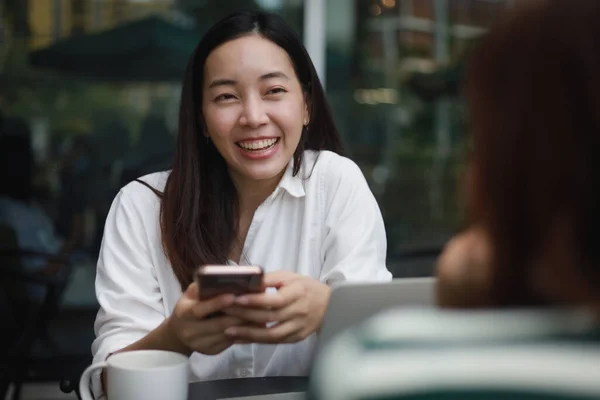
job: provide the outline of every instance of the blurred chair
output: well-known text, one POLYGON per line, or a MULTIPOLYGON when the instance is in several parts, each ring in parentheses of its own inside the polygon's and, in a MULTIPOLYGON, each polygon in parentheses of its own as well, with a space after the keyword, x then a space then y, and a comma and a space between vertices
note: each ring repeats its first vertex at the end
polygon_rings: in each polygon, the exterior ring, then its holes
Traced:
MULTIPOLYGON (((14 387, 12 398, 15 400, 20 398, 23 383, 30 381, 40 381, 30 372, 39 361, 50 362, 49 370, 54 371, 56 376, 44 377, 44 380, 58 380, 62 378, 63 371, 69 368, 69 363, 51 343, 48 339, 48 324, 57 314, 62 296, 71 275, 72 266, 69 260, 55 255, 18 249, 16 233, 10 228, 0 225, 0 294, 0 316, 4 326, 0 333, 0 399, 4 399, 12 383, 14 387), (45 275, 24 271, 21 265, 22 260, 28 256, 63 264, 60 274, 45 275), (39 360, 32 352, 35 342, 51 347, 49 356, 39 360), (28 291, 34 285, 45 289, 45 294, 41 302, 32 301, 28 291)), ((88 360, 79 364, 87 365, 88 360)))
POLYGON ((84 369, 78 373, 74 374, 70 377, 61 379, 59 386, 61 391, 66 394, 70 394, 75 392, 77 399, 81 400, 79 389, 79 381, 84 369))
POLYGON ((361 326, 336 337, 317 357, 315 366, 311 372, 309 398, 315 400, 325 399, 332 400, 482 400, 486 399, 501 400, 517 399, 540 400, 588 400, 600 398, 600 326, 594 315, 580 310, 531 309, 514 311, 446 311, 431 309, 396 309, 379 314, 361 326))

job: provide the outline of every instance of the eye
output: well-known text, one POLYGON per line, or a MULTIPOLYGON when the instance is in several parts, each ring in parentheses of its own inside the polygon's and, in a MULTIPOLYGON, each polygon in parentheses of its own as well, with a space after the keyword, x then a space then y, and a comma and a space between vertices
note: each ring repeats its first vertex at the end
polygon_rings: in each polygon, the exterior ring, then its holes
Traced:
POLYGON ((267 93, 267 95, 273 95, 285 93, 287 92, 284 88, 278 87, 270 89, 267 93))
POLYGON ((222 94, 216 97, 214 101, 217 102, 225 101, 235 99, 235 96, 231 94, 227 93, 223 94, 222 94))

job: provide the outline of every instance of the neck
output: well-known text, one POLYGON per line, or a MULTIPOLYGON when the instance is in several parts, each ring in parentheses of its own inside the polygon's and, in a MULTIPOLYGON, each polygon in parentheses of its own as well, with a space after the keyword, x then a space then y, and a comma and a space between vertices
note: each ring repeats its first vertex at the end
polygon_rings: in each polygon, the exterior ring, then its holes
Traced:
POLYGON ((273 178, 262 180, 251 180, 239 177, 232 173, 231 176, 237 191, 241 215, 252 214, 276 188, 285 172, 285 170, 273 178))

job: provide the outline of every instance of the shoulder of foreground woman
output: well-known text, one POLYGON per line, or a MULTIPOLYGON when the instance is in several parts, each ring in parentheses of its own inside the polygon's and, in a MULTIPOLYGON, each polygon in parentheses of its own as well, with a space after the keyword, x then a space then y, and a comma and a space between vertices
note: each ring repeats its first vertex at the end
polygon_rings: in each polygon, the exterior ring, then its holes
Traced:
POLYGON ((444 308, 473 308, 485 306, 489 285, 490 266, 491 256, 491 247, 484 231, 479 228, 472 228, 451 239, 445 246, 436 266, 437 290, 436 289, 437 304, 444 308))

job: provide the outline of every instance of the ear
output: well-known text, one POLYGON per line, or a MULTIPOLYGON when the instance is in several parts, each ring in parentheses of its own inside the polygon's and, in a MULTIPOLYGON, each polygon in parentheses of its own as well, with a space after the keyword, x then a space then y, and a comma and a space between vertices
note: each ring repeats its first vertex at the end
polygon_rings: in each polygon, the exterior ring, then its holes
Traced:
POLYGON ((304 93, 304 100, 303 121, 303 125, 306 126, 309 124, 311 118, 310 111, 310 102, 308 93, 304 93))

